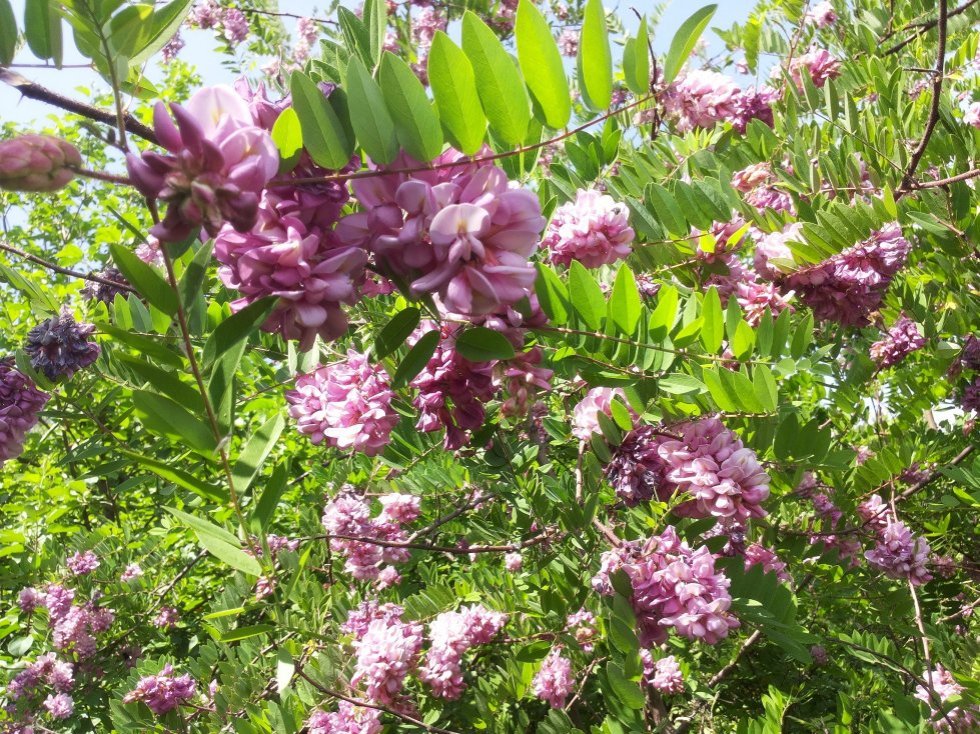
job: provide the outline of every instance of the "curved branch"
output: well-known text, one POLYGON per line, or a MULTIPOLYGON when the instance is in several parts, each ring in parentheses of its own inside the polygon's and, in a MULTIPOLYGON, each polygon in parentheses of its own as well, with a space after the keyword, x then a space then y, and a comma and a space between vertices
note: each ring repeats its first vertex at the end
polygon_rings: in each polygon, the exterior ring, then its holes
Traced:
POLYGON ((137 290, 128 284, 118 282, 95 275, 83 273, 63 267, 0 241, 0 251, 4 251, 25 259, 54 272, 120 289, 137 294, 137 290))

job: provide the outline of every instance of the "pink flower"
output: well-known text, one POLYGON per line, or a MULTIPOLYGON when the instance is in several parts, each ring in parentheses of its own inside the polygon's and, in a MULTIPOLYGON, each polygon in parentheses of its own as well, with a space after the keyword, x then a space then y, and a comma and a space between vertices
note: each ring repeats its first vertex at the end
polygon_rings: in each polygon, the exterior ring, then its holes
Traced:
POLYGON ((390 519, 398 523, 407 523, 412 522, 419 517, 421 500, 418 496, 396 493, 390 493, 381 496, 379 500, 383 508, 382 513, 383 517, 390 519))
POLYGON ((506 621, 506 614, 492 611, 477 604, 460 610, 440 613, 429 625, 431 644, 419 677, 431 686, 433 695, 449 700, 457 700, 466 686, 462 672, 462 657, 469 648, 490 642, 506 621))
POLYGON ((196 685, 190 675, 174 676, 171 664, 166 664, 159 674, 142 677, 138 682, 136 688, 126 694, 123 699, 123 703, 132 703, 138 701, 145 703, 155 715, 162 715, 188 702, 196 693, 196 685))
POLYGON ((153 625, 161 629, 172 629, 176 627, 180 619, 178 610, 169 606, 162 606, 153 620, 153 625))
POLYGON ((224 36, 232 46, 236 46, 246 39, 249 33, 249 26, 247 18, 243 12, 235 8, 227 8, 222 11, 221 21, 224 36))
POLYGON ((870 352, 871 358, 883 369, 899 363, 909 354, 925 345, 926 341, 920 332, 917 324, 903 314, 888 331, 882 339, 871 345, 870 352))
POLYGON ((824 28, 834 23, 839 18, 830 0, 824 0, 810 8, 806 14, 805 20, 819 28, 824 28))
POLYGON ((759 543, 751 543, 745 548, 744 555, 745 571, 756 565, 761 565, 766 573, 775 573, 778 579, 783 582, 787 582, 792 579, 787 571, 787 564, 781 560, 773 550, 759 543))
POLYGON ((349 349, 347 360, 319 368, 312 373, 298 377, 293 390, 286 393, 290 415, 297 420, 299 431, 310 436, 313 443, 318 445, 325 440, 330 445, 345 450, 353 450, 372 456, 383 451, 398 420, 398 416, 390 406, 394 396, 387 373, 381 365, 371 365, 365 355, 349 349))
POLYGON ((504 362, 497 363, 497 373, 494 381, 501 386, 506 397, 501 406, 501 414, 510 417, 527 415, 529 407, 539 390, 546 392, 550 389, 553 370, 540 366, 544 354, 538 345, 530 350, 504 362))
POLYGON ((87 575, 99 567, 100 563, 99 559, 93 551, 86 551, 84 552, 77 552, 67 559, 66 563, 70 572, 76 575, 87 575))
POLYGON ((805 53, 791 60, 788 71, 790 76, 798 90, 803 91, 802 73, 805 71, 810 77, 814 85, 818 88, 822 88, 828 80, 835 79, 841 75, 841 62, 830 55, 826 49, 810 49, 805 53))
POLYGON ((39 607, 44 605, 44 595, 36 589, 32 587, 25 587, 18 593, 18 604, 22 612, 29 614, 39 607))
POLYGON ((803 242, 802 223, 793 223, 781 231, 762 235, 757 237, 754 255, 754 265, 760 276, 769 280, 779 279, 783 274, 782 268, 792 267, 793 255, 788 242, 803 242), (778 261, 772 264, 773 260, 778 261))
POLYGON ((964 704, 955 706, 944 714, 936 702, 936 696, 942 704, 954 696, 959 696, 965 690, 941 664, 937 664, 933 671, 924 671, 922 679, 931 685, 927 689, 920 684, 916 686, 915 697, 927 704, 930 709, 930 723, 935 731, 957 734, 965 734, 975 730, 980 723, 980 706, 964 704))
POLYGON ((568 697, 574 689, 575 680, 572 672, 571 663, 568 659, 561 655, 559 649, 552 649, 543 661, 532 681, 532 690, 537 697, 546 702, 553 708, 563 708, 568 697))
POLYGON ((73 168, 82 166, 81 155, 75 147, 66 141, 50 136, 27 134, 0 141, 0 190, 35 192, 49 192, 61 189, 74 178, 73 168))
POLYGON ((595 628, 596 620, 594 614, 583 608, 567 617, 565 629, 572 634, 583 651, 590 652, 593 650, 593 641, 598 634, 595 628))
POLYGON ((572 260, 577 260, 587 267, 596 268, 629 257, 635 233, 628 223, 628 210, 624 205, 616 203, 611 197, 593 189, 579 189, 574 201, 559 206, 555 211, 544 237, 543 244, 550 249, 552 262, 568 266, 572 260))
POLYGON ((767 124, 772 125, 771 103, 778 97, 777 91, 766 88, 743 91, 731 78, 716 72, 701 70, 694 70, 687 73, 667 87, 661 98, 667 118, 674 119, 678 132, 688 132, 696 128, 710 129, 723 122, 731 122, 738 132, 743 132, 752 119, 758 118, 767 124))
POLYGON ((21 454, 27 433, 35 426, 39 419, 41 411, 49 399, 49 395, 37 389, 32 380, 15 368, 9 361, 0 360, 0 468, 7 461, 21 454))
POLYGON ((864 554, 870 565, 884 572, 887 577, 899 579, 909 579, 913 584, 920 585, 929 581, 932 577, 927 568, 929 562, 930 548, 928 541, 922 537, 915 537, 905 524, 893 518, 888 518, 883 529, 879 531, 875 547, 864 554))
POLYGON ((381 710, 356 705, 346 701, 339 701, 337 711, 329 713, 317 710, 312 713, 306 723, 306 731, 310 734, 378 734, 382 731, 381 710))
POLYGON ((514 573, 520 570, 523 564, 523 558, 520 552, 505 553, 504 562, 505 569, 509 572, 514 573))
POLYGON ((145 150, 140 157, 132 154, 127 155, 127 167, 135 185, 145 196, 167 202, 168 208, 164 220, 150 230, 152 235, 165 242, 181 241, 201 227, 214 237, 226 220, 238 231, 249 231, 257 220, 259 197, 265 185, 277 173, 279 162, 278 151, 269 134, 254 124, 247 104, 231 87, 217 86, 198 90, 184 106, 171 103, 170 110, 176 120, 176 126, 163 102, 158 103, 154 115, 155 131, 167 155, 145 150))
POLYGON ((370 599, 361 602, 358 607, 350 611, 347 619, 341 627, 342 631, 359 639, 363 637, 371 623, 376 620, 383 620, 386 624, 399 620, 404 612, 403 608, 390 602, 380 605, 374 600, 370 599))
POLYGON ((967 109, 964 115, 964 123, 980 130, 980 102, 973 102, 967 109))
POLYGON ((579 33, 572 29, 567 28, 562 30, 557 39, 558 46, 562 55, 572 58, 577 55, 579 47, 579 33))
POLYGON ((139 244, 136 248, 135 253, 139 259, 148 264, 162 268, 165 264, 163 255, 160 249, 160 243, 158 239, 152 236, 148 236, 147 241, 139 244))
POLYGON ((43 705, 53 719, 65 719, 72 715, 74 708, 73 700, 68 694, 62 693, 50 695, 44 700, 43 705))
POLYGON ((583 441, 588 441, 594 433, 601 432, 597 416, 600 412, 611 417, 611 405, 613 398, 619 398, 622 402, 627 404, 625 394, 621 388, 597 387, 591 389, 581 401, 574 407, 572 422, 572 435, 583 441))
MULTIPOLYGON (((390 543, 401 543, 407 541, 407 535, 401 527, 401 520, 384 511, 374 519, 366 502, 354 495, 351 488, 342 492, 325 506, 322 521, 329 535, 331 549, 345 556, 347 560, 344 568, 356 578, 362 580, 377 579, 382 570, 382 563, 400 563, 409 560, 409 550, 396 546, 383 546, 369 541, 375 540, 390 543)), ((395 512, 401 518, 413 517, 411 510, 406 506, 403 512, 395 512)), ((388 571, 384 579, 389 582, 398 582, 388 571)))
POLYGON ((675 656, 666 656, 655 661, 648 650, 642 648, 640 655, 643 665, 643 682, 662 693, 671 694, 677 694, 684 692, 684 683, 683 676, 675 656))
POLYGON ((422 644, 422 626, 417 624, 408 624, 397 621, 375 620, 369 624, 364 636, 355 642, 356 654, 355 671, 350 683, 355 686, 363 684, 367 698, 372 701, 389 704, 396 700, 401 691, 406 676, 415 667, 422 644))

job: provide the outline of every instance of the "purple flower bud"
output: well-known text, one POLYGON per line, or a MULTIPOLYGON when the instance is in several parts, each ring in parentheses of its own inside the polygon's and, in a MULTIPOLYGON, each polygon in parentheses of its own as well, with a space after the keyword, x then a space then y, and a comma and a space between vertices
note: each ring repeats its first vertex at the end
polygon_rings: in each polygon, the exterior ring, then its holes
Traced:
POLYGON ((72 168, 81 166, 82 161, 79 152, 72 144, 58 138, 43 135, 27 134, 0 142, 0 189, 31 192, 49 192, 59 190, 69 183, 75 177, 72 168))
POLYGON ((93 325, 76 322, 70 310, 66 306, 60 314, 53 316, 31 330, 28 334, 24 349, 31 358, 31 364, 35 369, 43 372, 48 379, 54 381, 62 377, 71 378, 75 372, 94 363, 100 354, 100 345, 87 341, 87 337, 96 329, 93 325))
POLYGON ((50 397, 47 393, 39 391, 30 379, 11 365, 8 361, 0 360, 0 467, 6 461, 19 455, 23 449, 23 445, 27 432, 37 423, 40 412, 50 397))

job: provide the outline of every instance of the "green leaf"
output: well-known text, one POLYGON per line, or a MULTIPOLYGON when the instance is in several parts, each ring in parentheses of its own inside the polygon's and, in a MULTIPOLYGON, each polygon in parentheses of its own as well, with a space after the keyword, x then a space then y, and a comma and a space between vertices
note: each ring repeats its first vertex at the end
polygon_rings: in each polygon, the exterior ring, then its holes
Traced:
POLYGON ((266 483, 260 499, 253 511, 250 523, 253 527, 257 525, 262 530, 266 529, 271 521, 277 506, 287 485, 289 462, 287 461, 277 465, 270 478, 266 483))
POLYGON ((60 68, 63 53, 62 40, 61 18, 56 7, 54 0, 27 0, 24 13, 25 27, 25 36, 29 48, 37 57, 43 60, 52 59, 60 68))
POLYGON ((392 379, 392 387, 401 387, 409 383, 426 365, 433 355, 440 340, 440 332, 436 330, 430 330, 419 339, 399 365, 392 379))
POLYGON ((185 362, 181 355, 169 349, 161 343, 151 338, 136 334, 104 322, 100 322, 96 325, 100 331, 111 336, 116 340, 163 364, 178 368, 185 368, 185 362))
POLYGON ((504 144, 511 145, 522 143, 526 137, 531 115, 524 83, 517 66, 493 31, 472 11, 465 11, 462 22, 462 47, 472 65, 482 106, 491 127, 504 144))
POLYGON ((754 367, 753 374, 753 382, 756 396, 765 411, 775 411, 777 407, 777 385, 770 369, 765 364, 759 364, 754 367))
POLYGON ((138 67, 163 48, 178 31, 191 8, 192 0, 174 0, 168 4, 154 11, 150 19, 147 29, 141 34, 140 39, 129 58, 129 67, 138 67))
POLYGON ((567 322, 569 305, 567 288, 554 271, 549 267, 541 263, 537 263, 538 276, 535 282, 535 291, 542 309, 548 317, 550 321, 556 325, 562 325, 567 322))
POLYGON ((232 469, 232 479, 237 492, 243 493, 247 490, 254 480, 278 439, 285 425, 285 421, 282 415, 275 415, 263 424, 247 441, 232 469))
POLYGON ((118 243, 111 243, 110 250, 114 262, 132 286, 151 304, 163 312, 171 316, 177 313, 178 305, 177 295, 168 283, 160 276, 156 270, 141 260, 127 247, 118 243))
POLYGON ((578 260, 572 260, 569 273, 569 289, 572 306, 590 328, 594 330, 600 330, 606 311, 606 301, 599 286, 593 277, 583 265, 578 260))
POLYGON ((624 78, 628 88, 637 95, 647 95, 650 90, 650 71, 649 42, 646 15, 641 20, 638 28, 636 38, 628 39, 624 48, 623 63, 624 78))
POLYGON ((665 338, 673 326, 676 319, 679 301, 678 290, 673 286, 668 284, 662 287, 657 295, 657 304, 651 316, 649 326, 652 336, 659 332, 663 332, 661 338, 665 338))
POLYGON ((687 394, 697 392, 703 392, 706 388, 705 384, 696 378, 692 376, 682 373, 676 373, 664 377, 657 382, 660 389, 664 392, 671 394, 687 394))
POLYGON ((217 359, 230 352, 237 349, 244 349, 243 344, 248 338, 266 319, 275 307, 278 299, 273 297, 268 297, 255 302, 221 322, 216 328, 205 343, 203 354, 203 367, 207 369, 214 364, 217 359))
POLYGON ((258 560, 243 551, 239 542, 235 536, 221 528, 206 521, 175 509, 167 507, 165 509, 193 531, 197 537, 200 545, 212 555, 235 569, 252 576, 262 576, 262 568, 258 560))
POLYGON ((294 108, 290 106, 281 112, 273 126, 271 136, 279 152, 280 158, 280 172, 291 170, 298 161, 303 149, 303 135, 299 118, 294 108))
POLYGON ((546 19, 530 0, 519 0, 516 18, 515 34, 518 58, 533 99, 536 103, 535 114, 544 124, 553 129, 561 129, 568 123, 571 113, 571 103, 567 79, 564 70, 561 55, 546 19))
POLYGON ((480 103, 473 67, 463 51, 451 41, 445 33, 437 30, 428 55, 428 76, 442 126, 453 146, 467 155, 472 155, 482 147, 486 129, 487 121, 480 103))
POLYGON ((190 448, 207 456, 211 455, 217 446, 213 433, 206 424, 170 398, 144 390, 135 390, 133 394, 133 404, 142 423, 154 432, 168 436, 184 443, 190 448))
POLYGON ((703 323, 700 338, 707 352, 712 354, 718 351, 722 344, 724 333, 724 317, 718 292, 715 286, 711 286, 705 295, 702 307, 703 323))
POLYGON ((228 501, 228 495, 227 490, 208 483, 180 469, 175 468, 164 462, 124 449, 117 449, 117 452, 145 467, 161 478, 186 489, 206 499, 222 504, 228 501))
POLYGON ((415 329, 420 320, 420 310, 415 307, 407 307, 393 316, 375 338, 374 349, 375 358, 379 360, 385 358, 399 348, 415 329))
POLYGON ((615 617, 610 620, 609 633, 610 640, 619 651, 626 654, 635 653, 639 650, 639 644, 635 633, 626 623, 615 617))
POLYGON ((466 330, 457 336, 455 348, 463 357, 473 362, 486 362, 494 360, 504 360, 513 358, 515 354, 514 348, 510 341, 500 332, 484 327, 474 327, 466 330))
POLYGON ((630 708, 638 710, 644 707, 646 698, 638 684, 626 677, 621 667, 615 661, 609 661, 606 666, 606 672, 612 691, 619 700, 630 708))
POLYGON ((402 148, 412 157, 421 162, 429 162, 441 153, 443 141, 439 119, 428 99, 422 84, 405 62, 390 52, 384 52, 378 73, 385 103, 395 123, 397 138, 402 148))
POLYGON ((613 321, 627 337, 634 334, 642 312, 642 304, 634 276, 629 267, 624 263, 620 267, 615 280, 609 305, 610 313, 613 321))
POLYGON ((201 293, 213 247, 213 241, 208 241, 199 248, 185 270, 178 284, 181 299, 186 309, 190 309, 195 301, 201 293))
POLYGON ((684 65, 717 9, 717 5, 712 4, 704 7, 694 13, 682 24, 673 38, 664 63, 662 84, 668 84, 674 80, 684 65))
POLYGON ((395 124, 388 111, 380 86, 372 77, 362 61, 356 56, 351 56, 346 72, 346 87, 351 122, 356 125, 359 143, 374 162, 380 164, 388 164, 397 156, 398 148, 395 132, 395 124))
POLYGON ((670 234, 685 237, 689 236, 691 228, 686 217, 677 202, 671 194, 659 184, 649 182, 644 189, 647 208, 656 215, 658 221, 662 223, 670 234))
POLYGON ((326 168, 336 170, 343 168, 349 161, 354 148, 354 136, 347 123, 347 114, 338 114, 335 96, 339 90, 334 90, 328 99, 310 77, 300 72, 295 72, 291 75, 290 88, 293 105, 300 122, 304 146, 316 163, 326 168))
POLYGON ((365 0, 362 13, 368 36, 368 49, 375 65, 380 60, 383 50, 387 22, 387 6, 385 0, 365 0))
POLYGON ((221 634, 217 641, 225 643, 238 641, 274 631, 277 626, 270 624, 256 624, 237 628, 221 634))
POLYGON ((346 7, 340 6, 337 10, 339 24, 348 50, 357 54, 365 64, 372 65, 375 61, 371 54, 369 33, 367 28, 359 17, 346 7))
POLYGON ((146 360, 126 355, 119 355, 118 359, 137 374, 140 379, 151 384, 157 391, 167 396, 192 413, 198 415, 204 415, 204 406, 202 398, 198 390, 194 387, 180 380, 177 373, 166 371, 146 360))
POLYGON ((582 99, 586 106, 595 111, 605 111, 610 106, 612 91, 612 59, 605 14, 601 0, 587 0, 583 16, 583 21, 578 54, 578 70, 582 99))
POLYGON ((0 65, 6 66, 12 62, 15 53, 18 35, 16 19, 9 0, 0 0, 0 65))
POLYGON ((277 651, 276 686, 277 693, 281 695, 283 691, 287 688, 293 676, 296 666, 292 656, 287 649, 281 648, 277 651))

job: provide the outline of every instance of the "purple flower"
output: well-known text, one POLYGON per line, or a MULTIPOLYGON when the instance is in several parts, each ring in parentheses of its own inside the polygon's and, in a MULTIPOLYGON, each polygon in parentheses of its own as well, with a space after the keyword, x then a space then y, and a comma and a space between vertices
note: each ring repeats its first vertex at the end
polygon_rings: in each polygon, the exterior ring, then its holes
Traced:
POLYGON ((941 664, 937 664, 933 671, 925 671, 922 675, 923 680, 930 684, 928 689, 920 684, 916 686, 915 697, 927 704, 930 709, 930 723, 935 731, 962 734, 975 731, 980 724, 980 706, 964 704, 955 706, 944 713, 945 707, 938 707, 935 700, 936 696, 942 704, 954 696, 959 696, 965 690, 941 664))
POLYGON ((575 201, 564 204, 556 209, 546 231, 543 243, 551 252, 551 261, 568 266, 572 260, 577 260, 587 267, 596 268, 629 257, 635 232, 628 224, 628 211, 624 205, 616 203, 611 197, 593 189, 581 189, 577 192, 575 201))
POLYGON ((36 589, 32 587, 25 587, 18 593, 18 605, 23 613, 29 614, 37 608, 44 605, 44 595, 36 589))
POLYGON ((171 104, 172 119, 164 102, 157 103, 154 114, 155 132, 167 154, 145 151, 138 157, 132 153, 127 156, 127 167, 135 185, 145 196, 165 201, 169 205, 164 220, 151 229, 151 234, 164 242, 176 242, 184 239, 202 227, 212 236, 216 235, 225 221, 241 232, 251 230, 257 219, 260 193, 277 171, 279 163, 278 151, 268 132, 255 125, 247 103, 229 86, 215 86, 197 91, 184 106, 171 104))
POLYGON ((53 719, 65 719, 71 716, 74 710, 74 704, 72 699, 67 693, 60 693, 52 695, 48 695, 42 704, 53 719))
POLYGON ((373 621, 382 620, 387 624, 399 620, 404 612, 404 608, 391 603, 387 603, 379 605, 377 601, 369 599, 361 602, 358 607, 350 611, 347 619, 341 627, 341 631, 352 635, 357 639, 362 638, 373 621))
POLYGON ((751 119, 758 118, 771 125, 772 121, 771 103, 778 97, 778 91, 767 89, 743 91, 732 79, 720 73, 704 70, 695 70, 686 73, 667 87, 662 96, 666 116, 674 121, 678 132, 688 132, 696 128, 710 129, 723 122, 730 122, 739 132, 743 132, 751 119))
POLYGON ((910 353, 921 348, 927 342, 918 329, 918 325, 906 316, 902 315, 888 331, 884 338, 871 345, 870 352, 871 358, 883 369, 899 363, 910 353))
POLYGON ((138 563, 130 563, 124 570, 120 577, 120 581, 124 583, 137 579, 143 575, 143 571, 138 563))
POLYGON ((312 373, 298 377, 293 390, 286 393, 290 415, 297 420, 299 431, 310 436, 313 443, 318 445, 325 440, 330 445, 345 450, 351 449, 372 456, 383 451, 398 420, 398 416, 390 406, 394 397, 387 372, 381 365, 371 365, 365 355, 349 349, 347 360, 319 368, 312 373))
POLYGON ((375 620, 369 624, 363 636, 355 642, 356 657, 354 674, 351 679, 351 685, 363 685, 366 696, 369 700, 387 704, 394 702, 401 692, 406 676, 415 666, 423 642, 421 625, 392 620, 375 620))
POLYGON ((746 546, 744 552, 745 571, 756 565, 761 565, 765 573, 775 573, 778 579, 783 582, 787 582, 792 579, 787 571, 787 564, 781 560, 773 550, 757 542, 753 542, 746 546))
POLYGON ((55 137, 32 134, 25 134, 0 142, 0 190, 35 192, 49 192, 59 190, 68 184, 74 177, 73 168, 81 166, 82 160, 78 150, 68 142, 55 137))
POLYGON ((81 295, 89 300, 100 301, 108 305, 112 304, 117 294, 125 296, 128 283, 121 271, 114 267, 110 267, 96 274, 103 279, 111 283, 91 281, 87 282, 85 287, 80 291, 81 295))
POLYGON ((572 29, 567 28, 562 30, 557 39, 557 43, 560 50, 561 54, 567 57, 572 58, 577 55, 579 47, 579 33, 572 29))
POLYGON ((234 8, 227 8, 222 11, 221 22, 224 36, 232 46, 236 46, 245 40, 249 33, 249 26, 247 18, 241 10, 234 8))
POLYGON ((138 682, 136 688, 126 694, 122 701, 126 703, 132 703, 138 701, 145 703, 155 715, 162 715, 186 703, 196 695, 196 685, 193 679, 188 675, 174 676, 172 667, 168 662, 159 674, 142 677, 138 682))
POLYGON ((841 75, 841 62, 830 55, 826 49, 810 49, 806 53, 792 59, 789 65, 788 72, 798 90, 803 91, 802 75, 805 71, 810 77, 814 85, 818 88, 822 88, 828 80, 835 79, 841 75))
POLYGON ((180 615, 178 610, 170 606, 162 606, 152 621, 153 626, 162 629, 167 630, 176 628, 180 620, 180 615))
POLYGON ((411 509, 404 507, 393 516, 385 508, 379 516, 372 518, 369 506, 348 488, 325 505, 322 522, 330 538, 330 548, 346 557, 345 569, 355 578, 361 580, 377 579, 384 563, 401 563, 408 560, 409 554, 407 549, 396 546, 383 546, 369 541, 375 540, 390 543, 402 543, 407 541, 407 536, 400 523, 413 515, 411 509))
POLYGON ((216 27, 220 21, 222 11, 221 7, 216 0, 199 0, 192 8, 188 15, 187 20, 188 25, 206 30, 216 27))
POLYGON ((78 324, 66 306, 59 315, 53 316, 32 329, 28 334, 25 343, 24 350, 31 358, 31 363, 34 368, 43 372, 48 379, 54 381, 61 377, 71 378, 75 372, 88 366, 95 362, 100 353, 100 345, 87 341, 87 337, 96 329, 92 324, 78 324))
POLYGON ((574 689, 575 680, 572 672, 571 663, 567 658, 561 655, 559 649, 552 649, 542 662, 541 666, 532 680, 532 690, 537 697, 546 702, 553 708, 559 709, 563 707, 568 697, 574 689))
POLYGON ((473 605, 459 610, 440 613, 429 625, 431 645, 420 673, 420 678, 431 686, 433 695, 448 700, 457 700, 466 686, 463 679, 462 660, 464 653, 473 646, 487 644, 496 636, 506 621, 506 614, 489 610, 479 605, 473 605))
POLYGON ((968 384, 964 387, 960 396, 960 405, 964 411, 972 411, 980 414, 980 375, 978 375, 968 384))
POLYGON ((814 25, 818 28, 824 28, 834 23, 839 18, 830 0, 824 0, 811 7, 807 12, 805 18, 806 22, 814 25))
POLYGON ((931 548, 925 538, 915 537, 907 526, 890 515, 886 520, 883 528, 878 531, 875 547, 864 554, 870 565, 880 570, 891 578, 910 580, 912 584, 920 585, 929 581, 932 577, 927 568, 931 548))
POLYGON ((83 552, 77 552, 67 559, 67 566, 70 572, 76 575, 86 575, 92 572, 99 567, 100 563, 98 556, 91 550, 83 552))
POLYGON ((23 451, 23 446, 26 435, 37 423, 41 411, 49 399, 49 395, 37 389, 31 380, 5 360, 0 360, 0 467, 6 461, 16 457, 23 451))
POLYGON ((158 239, 152 236, 148 236, 147 241, 139 244, 136 248, 135 253, 139 259, 148 264, 158 267, 163 268, 165 264, 163 254, 160 248, 160 243, 158 239))
POLYGON ((380 719, 381 713, 379 709, 358 706, 347 701, 339 701, 337 711, 329 713, 317 710, 312 713, 306 723, 306 731, 310 734, 380 734, 382 727, 380 719))
POLYGON ((178 32, 165 44, 161 50, 161 59, 164 64, 168 64, 177 58, 180 51, 184 48, 185 44, 179 32, 178 32))
POLYGON ((757 236, 754 254, 754 265, 760 276, 769 280, 775 280, 783 276, 783 269, 793 266, 793 255, 788 242, 803 242, 803 236, 802 223, 793 223, 780 231, 757 236))
POLYGON ((666 656, 655 661, 648 650, 642 648, 640 655, 643 665, 643 682, 656 690, 666 694, 677 694, 684 692, 684 681, 682 672, 674 656, 666 656))
POLYGON ((980 102, 973 102, 967 109, 964 115, 964 123, 980 130, 980 102))
POLYGON ((588 441, 593 434, 601 431, 597 417, 600 412, 610 418, 612 400, 618 397, 620 401, 627 405, 625 394, 621 388, 597 387, 589 390, 585 397, 575 406, 571 423, 573 436, 583 441, 588 441))
POLYGON ((515 573, 520 570, 523 564, 523 558, 520 552, 511 552, 504 555, 504 565, 506 570, 511 573, 515 573))

